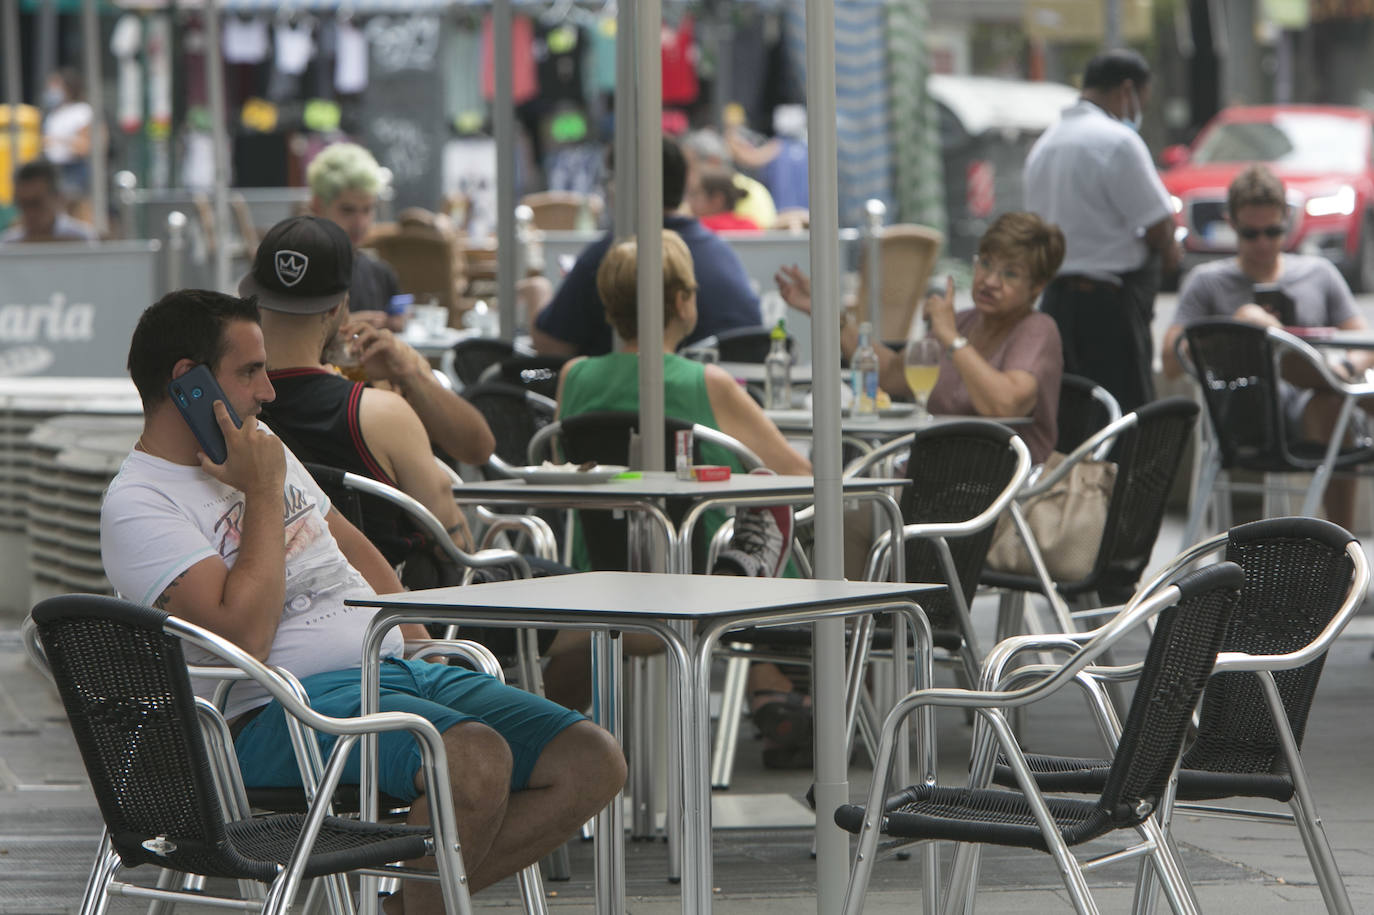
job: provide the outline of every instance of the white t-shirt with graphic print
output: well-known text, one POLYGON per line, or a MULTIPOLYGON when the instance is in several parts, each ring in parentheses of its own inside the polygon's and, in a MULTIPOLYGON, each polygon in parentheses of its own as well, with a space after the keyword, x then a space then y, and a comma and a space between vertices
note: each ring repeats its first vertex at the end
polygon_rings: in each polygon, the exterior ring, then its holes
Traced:
MULTIPOLYGON (((139 451, 132 451, 107 490, 101 511, 101 553, 107 577, 125 599, 150 606, 170 583, 196 563, 218 554, 231 569, 238 555, 244 494, 207 475, 197 466, 178 465, 139 451)), ((345 599, 372 596, 374 591, 346 559, 326 524, 329 500, 289 450, 283 496, 285 517, 286 579, 285 603, 267 663, 290 671, 299 678, 321 672, 359 667, 364 631, 375 611, 368 607, 345 607, 345 599)), ((263 689, 247 682, 234 685, 225 714, 230 718, 268 701, 263 689)), ((403 637, 395 629, 388 635, 383 652, 385 656, 401 655, 403 637)), ((187 663, 220 663, 194 647, 186 646, 187 663)), ((211 696, 215 683, 198 679, 192 682, 198 695, 211 696)))

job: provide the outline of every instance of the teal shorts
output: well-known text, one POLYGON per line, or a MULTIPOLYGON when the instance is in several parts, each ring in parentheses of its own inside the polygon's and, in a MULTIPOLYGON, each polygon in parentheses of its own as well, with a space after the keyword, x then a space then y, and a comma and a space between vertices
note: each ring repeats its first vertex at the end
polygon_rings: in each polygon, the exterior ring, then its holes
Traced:
MULTIPOLYGON (((411 712, 430 720, 441 733, 461 722, 475 720, 492 728, 506 740, 513 757, 511 791, 523 790, 542 751, 557 734, 585 717, 541 697, 506 685, 492 677, 463 668, 422 661, 386 659, 381 666, 380 710, 411 712)), ((244 727, 235 740, 236 753, 247 787, 301 787, 301 782, 282 708, 274 699, 244 727)), ((395 731, 379 735, 380 789, 399 800, 413 801, 418 794, 414 781, 421 764, 420 748, 409 731, 395 731)), ((360 713, 360 670, 354 669, 318 673, 301 681, 315 711, 334 717, 353 717, 360 713)), ((355 748, 341 778, 346 784, 359 782, 359 751, 355 748)), ((336 737, 319 733, 318 740, 326 759, 336 737)))

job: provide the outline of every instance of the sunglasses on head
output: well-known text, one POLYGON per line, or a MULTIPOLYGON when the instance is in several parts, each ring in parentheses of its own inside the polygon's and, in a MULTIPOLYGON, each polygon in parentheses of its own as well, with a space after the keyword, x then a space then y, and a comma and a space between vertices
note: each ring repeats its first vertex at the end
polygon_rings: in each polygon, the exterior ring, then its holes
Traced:
POLYGON ((1270 225, 1262 228, 1256 227, 1239 228, 1236 233, 1243 239, 1252 241, 1258 238, 1262 235, 1268 238, 1274 239, 1283 235, 1285 231, 1285 227, 1281 225, 1270 225))

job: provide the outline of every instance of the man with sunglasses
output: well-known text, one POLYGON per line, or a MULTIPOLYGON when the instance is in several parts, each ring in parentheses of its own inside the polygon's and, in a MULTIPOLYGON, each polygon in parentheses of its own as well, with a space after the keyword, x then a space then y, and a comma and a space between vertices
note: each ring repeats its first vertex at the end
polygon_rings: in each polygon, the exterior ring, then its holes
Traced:
POLYGON ((1068 245, 1060 271, 1043 293, 1040 309, 1055 319, 1062 339, 1065 372, 1086 376, 1110 391, 1127 412, 1153 399, 1151 320, 1161 267, 1172 270, 1178 259, 1171 205, 1147 148, 1137 131, 1150 88, 1150 64, 1135 50, 1116 49, 1096 55, 1085 67, 1081 97, 1035 143, 1027 158, 1023 179, 1025 208, 1062 229, 1068 245))
MULTIPOLYGON (((1165 337, 1162 353, 1165 375, 1175 377, 1183 371, 1174 346, 1188 324, 1204 319, 1229 318, 1262 326, 1334 327, 1345 330, 1360 330, 1367 326, 1350 290, 1337 268, 1325 258, 1283 251, 1289 209, 1283 183, 1267 168, 1256 164, 1239 173, 1227 189, 1227 219, 1237 235, 1237 257, 1204 264, 1189 272, 1180 292, 1177 311, 1165 337)), ((1339 400, 1333 393, 1316 390, 1319 378, 1293 375, 1281 393, 1290 434, 1305 440, 1327 441, 1334 426, 1339 400)), ((1353 524, 1354 482, 1336 478, 1328 486, 1324 505, 1329 519, 1348 528, 1353 524)), ((1374 362, 1374 353, 1352 352, 1332 369, 1349 378, 1361 377, 1374 362)), ((1363 403, 1367 412, 1374 404, 1363 403)))

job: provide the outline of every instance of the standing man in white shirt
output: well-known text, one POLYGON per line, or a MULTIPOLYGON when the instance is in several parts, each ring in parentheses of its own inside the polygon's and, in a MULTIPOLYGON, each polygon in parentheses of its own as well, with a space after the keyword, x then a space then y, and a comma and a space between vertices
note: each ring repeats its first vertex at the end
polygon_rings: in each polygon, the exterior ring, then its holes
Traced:
POLYGON ((1081 98, 1033 145, 1024 170, 1025 208, 1058 225, 1067 237, 1067 253, 1059 272, 1043 294, 1041 309, 1057 321, 1063 343, 1065 372, 1086 376, 1110 391, 1128 412, 1153 399, 1151 321, 1161 268, 1172 271, 1179 258, 1170 203, 1138 128, 1149 93, 1150 67, 1143 57, 1130 49, 1116 49, 1095 56, 1085 68, 1081 98))

